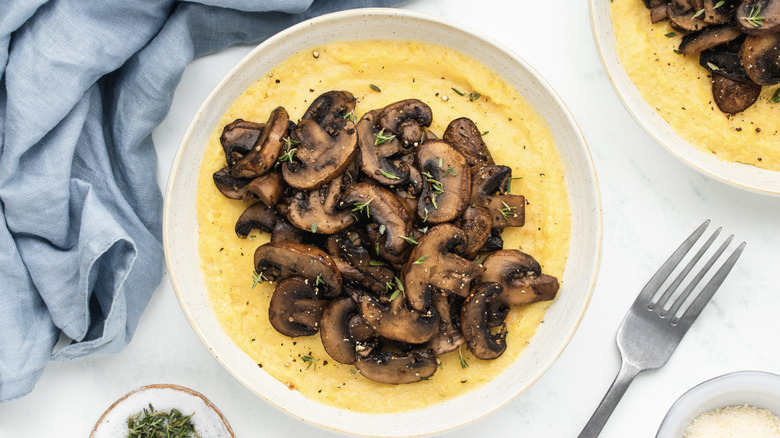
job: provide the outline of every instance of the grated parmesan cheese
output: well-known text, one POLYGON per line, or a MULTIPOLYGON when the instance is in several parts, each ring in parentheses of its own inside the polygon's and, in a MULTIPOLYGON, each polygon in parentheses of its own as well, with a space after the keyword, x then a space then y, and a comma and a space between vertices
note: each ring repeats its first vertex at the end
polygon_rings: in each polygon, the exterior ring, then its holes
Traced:
POLYGON ((733 406, 717 409, 701 414, 690 423, 685 431, 684 438, 780 438, 780 419, 767 409, 757 408, 746 404, 741 406, 733 406))

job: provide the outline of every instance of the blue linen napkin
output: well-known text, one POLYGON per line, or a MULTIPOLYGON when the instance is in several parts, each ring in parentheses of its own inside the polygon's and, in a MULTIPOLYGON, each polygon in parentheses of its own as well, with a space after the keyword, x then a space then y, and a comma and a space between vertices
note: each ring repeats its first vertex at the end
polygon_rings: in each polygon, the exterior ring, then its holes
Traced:
POLYGON ((201 0, 197 3, 179 1, 73 0, 7 0, 0 10, 0 210, 3 220, 0 224, 0 403, 29 394, 50 360, 68 360, 93 354, 118 352, 131 340, 140 316, 162 276, 163 260, 161 221, 162 199, 156 180, 156 158, 151 133, 167 114, 175 87, 186 65, 195 58, 233 44, 258 42, 295 23, 331 11, 370 6, 395 6, 400 0, 201 0), (53 353, 54 347, 61 333, 74 341, 53 353))

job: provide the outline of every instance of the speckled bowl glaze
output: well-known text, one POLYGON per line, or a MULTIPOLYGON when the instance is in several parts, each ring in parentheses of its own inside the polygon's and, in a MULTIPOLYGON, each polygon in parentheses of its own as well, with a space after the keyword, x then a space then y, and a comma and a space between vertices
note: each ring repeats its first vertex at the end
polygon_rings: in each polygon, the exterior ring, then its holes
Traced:
POLYGON ((366 436, 423 436, 450 430, 476 420, 504 405, 537 381, 559 356, 575 333, 590 299, 597 275, 601 248, 602 227, 600 198, 590 153, 580 131, 565 105, 545 81, 525 62, 503 46, 460 25, 427 16, 394 9, 361 9, 335 13, 310 20, 292 27, 269 39, 248 54, 216 88, 201 108, 187 132, 175 158, 167 190, 164 214, 164 245, 171 279, 181 305, 193 328, 217 359, 232 375, 249 389, 286 412, 314 425, 340 432, 366 436), (196 184, 200 163, 210 134, 229 105, 251 84, 289 56, 316 43, 366 39, 421 40, 453 48, 478 60, 501 75, 523 95, 549 125, 564 164, 572 213, 572 244, 559 295, 547 312, 544 323, 519 359, 493 381, 468 394, 429 408, 397 414, 377 415, 358 413, 323 405, 292 391, 261 369, 228 338, 210 307, 198 262, 196 206, 196 184))
POLYGON ((643 99, 639 91, 628 76, 621 63, 617 53, 615 37, 610 17, 610 0, 590 0, 591 24, 596 43, 602 62, 614 88, 628 111, 646 132, 676 157, 706 175, 742 189, 769 195, 780 195, 780 172, 771 171, 744 164, 724 161, 711 154, 704 152, 680 137, 666 121, 643 99))
POLYGON ((758 371, 740 371, 723 375, 706 381, 690 389, 679 398, 670 409, 663 421, 656 436, 658 438, 679 438, 683 436, 686 428, 695 418, 704 413, 715 409, 733 406, 749 405, 758 408, 768 409, 776 415, 780 415, 780 375, 758 371))

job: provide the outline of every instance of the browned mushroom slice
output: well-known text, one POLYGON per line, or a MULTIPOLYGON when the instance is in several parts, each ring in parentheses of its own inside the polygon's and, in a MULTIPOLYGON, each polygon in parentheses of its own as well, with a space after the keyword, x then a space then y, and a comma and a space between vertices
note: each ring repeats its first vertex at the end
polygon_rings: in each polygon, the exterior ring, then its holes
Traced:
POLYGON ((703 6, 704 11, 702 19, 707 23, 716 25, 725 24, 731 21, 734 15, 735 11, 741 0, 719 0, 715 1, 709 0, 705 0, 703 6))
POLYGON ((365 113, 357 125, 358 140, 361 168, 364 173, 381 184, 391 186, 402 184, 408 181, 410 168, 408 164, 400 159, 401 141, 392 135, 387 135, 378 127, 377 118, 380 112, 378 109, 365 113))
POLYGON ((246 185, 245 190, 255 196, 264 204, 268 206, 274 206, 282 197, 286 185, 280 171, 271 171, 253 179, 250 183, 246 185))
POLYGON ((468 164, 462 155, 453 148, 446 142, 439 140, 425 141, 417 150, 417 160, 419 169, 426 180, 418 202, 417 214, 423 221, 435 224, 452 221, 461 215, 468 205, 471 192, 471 176, 468 164))
POLYGON ((289 206, 287 217, 290 223, 303 230, 324 234, 333 234, 343 230, 355 222, 355 218, 348 209, 339 208, 342 195, 342 189, 343 175, 339 175, 328 183, 317 189, 307 192, 301 191, 296 194, 289 206))
POLYGON ((525 212, 525 197, 521 195, 504 194, 506 195, 501 195, 485 196, 480 204, 488 209, 493 219, 493 228, 516 227, 520 227, 524 226, 525 212))
POLYGON ((404 283, 407 300, 412 308, 423 312, 431 306, 432 293, 434 288, 465 297, 469 292, 471 281, 478 277, 485 270, 481 266, 458 255, 466 246, 466 237, 464 231, 451 224, 447 223, 438 225, 428 230, 413 249, 411 256, 404 269, 404 283))
POLYGON ((659 5, 652 8, 650 13, 651 23, 654 24, 668 19, 668 8, 666 3, 659 5))
POLYGON ((317 333, 323 313, 329 301, 319 298, 316 289, 307 278, 293 276, 279 281, 273 293, 269 306, 269 319, 272 326, 281 333, 289 337, 308 336, 317 333))
POLYGON ((349 91, 333 90, 324 93, 316 98, 309 107, 302 117, 302 119, 309 119, 313 120, 322 127, 329 135, 334 136, 345 127, 346 115, 354 110, 356 103, 355 97, 349 91))
POLYGON ((301 276, 307 279, 317 289, 324 289, 323 294, 326 298, 340 295, 342 288, 342 278, 331 258, 323 251, 313 246, 298 243, 278 242, 272 243, 268 242, 257 248, 254 255, 254 261, 255 271, 271 281, 287 278, 293 276, 301 276))
POLYGON ((751 81, 742 65, 742 61, 740 55, 745 36, 741 36, 729 42, 705 50, 700 53, 699 60, 700 65, 711 72, 727 77, 735 81, 744 82, 751 81))
POLYGON ((642 0, 644 5, 648 9, 652 9, 659 6, 667 4, 670 0, 642 0))
POLYGON ((272 232, 275 227, 277 219, 276 213, 272 208, 267 206, 262 203, 255 203, 247 208, 240 216, 235 225, 235 232, 239 238, 246 238, 253 229, 255 229, 266 232, 272 232))
POLYGON ((461 222, 461 227, 467 237, 467 243, 462 255, 468 259, 473 259, 488 241, 491 236, 491 230, 493 227, 493 218, 488 208, 472 205, 467 208, 462 217, 461 222))
POLYGON ((702 51, 731 41, 743 34, 737 29, 730 26, 721 26, 704 29, 700 33, 684 35, 679 46, 679 51, 685 54, 690 54, 697 53, 702 51))
POLYGON ((268 121, 265 125, 253 147, 245 156, 235 162, 230 168, 232 176, 238 178, 254 178, 261 175, 272 168, 278 157, 288 133, 289 117, 286 111, 283 107, 278 107, 272 111, 268 121))
POLYGON ((403 355, 391 352, 382 352, 372 353, 369 357, 357 359, 355 366, 365 378, 381 383, 390 384, 405 384, 417 382, 431 377, 436 371, 438 367, 435 357, 428 352, 418 351, 403 355))
POLYGON ((342 204, 346 208, 357 216, 365 215, 377 225, 378 233, 379 255, 392 263, 404 263, 410 247, 405 238, 411 235, 412 221, 400 200, 391 192, 383 188, 367 183, 358 183, 349 187, 344 194, 342 204))
POLYGON ((345 119, 345 127, 334 136, 329 135, 321 126, 311 119, 303 119, 299 122, 294 135, 300 143, 296 145, 296 150, 293 161, 283 164, 282 170, 285 181, 291 186, 301 190, 313 190, 332 180, 346 169, 357 154, 357 136, 355 126, 350 120, 345 119))
POLYGON ((684 34, 696 32, 710 25, 703 20, 703 0, 671 0, 668 6, 667 13, 670 20, 671 27, 677 31, 684 34))
POLYGON ((495 282, 503 287, 502 302, 508 305, 523 305, 541 301, 548 301, 554 299, 559 289, 558 280, 554 277, 541 273, 541 267, 537 261, 529 255, 518 250, 500 250, 487 257, 483 263, 485 272, 480 279, 483 282, 495 282))
POLYGON ((385 132, 395 134, 407 149, 411 148, 422 142, 424 130, 423 128, 430 126, 432 119, 432 110, 428 105, 417 99, 407 99, 390 104, 382 109, 379 119, 379 125, 385 132))
POLYGON ((736 22, 740 30, 749 35, 768 35, 780 31, 780 0, 744 0, 738 7, 736 11, 736 22))
POLYGON ((448 125, 443 135, 443 139, 447 142, 464 157, 470 166, 470 170, 472 175, 484 167, 494 165, 494 161, 489 151, 482 138, 482 134, 475 123, 470 118, 463 117, 454 120, 448 125))
POLYGON ((375 330, 377 334, 386 338, 411 344, 421 344, 427 342, 436 334, 440 320, 439 314, 432 312, 421 312, 408 308, 401 294, 386 305, 370 295, 360 291, 355 290, 353 299, 357 302, 363 319, 375 330))
POLYGON ((743 111, 754 104, 757 100, 762 90, 761 86, 751 81, 745 82, 734 81, 724 76, 717 74, 712 74, 712 92, 715 103, 722 112, 729 114, 735 114, 743 111))
POLYGON ((451 312, 452 308, 451 301, 458 297, 442 293, 435 293, 433 296, 433 305, 440 316, 441 320, 436 335, 426 343, 425 348, 431 350, 436 356, 448 353, 457 349, 464 342, 464 338, 460 329, 453 320, 451 312))
POLYGON ((213 180, 218 190, 227 198, 238 200, 243 198, 244 187, 252 180, 243 178, 235 178, 230 175, 229 168, 227 167, 219 170, 213 174, 213 180))
POLYGON ((256 143, 264 127, 264 124, 248 121, 241 119, 236 120, 225 126, 220 137, 220 142, 225 153, 227 165, 231 166, 249 152, 256 143))
POLYGON ((467 347, 472 354, 479 359, 488 360, 497 359, 506 349, 506 338, 507 332, 506 323, 502 322, 498 331, 494 334, 488 323, 491 305, 501 300, 502 288, 498 283, 487 282, 477 285, 466 299, 461 308, 460 325, 467 347))
POLYGON ((479 204, 482 199, 486 196, 493 195, 497 193, 506 193, 512 172, 510 167, 502 165, 484 167, 473 176, 470 201, 471 204, 479 204))
POLYGON ((370 343, 364 342, 370 339, 373 334, 373 329, 360 318, 358 307, 351 298, 345 297, 332 302, 324 311, 320 323, 321 341, 328 355, 338 362, 346 364, 353 364, 367 349, 371 349, 370 343))
POLYGON ((780 83, 780 32, 768 35, 748 35, 743 43, 741 55, 742 64, 751 80, 760 85, 774 85, 780 83))
POLYGON ((303 231, 289 223, 288 221, 283 218, 277 218, 276 224, 272 230, 270 242, 275 243, 282 242, 299 243, 303 243, 303 231))

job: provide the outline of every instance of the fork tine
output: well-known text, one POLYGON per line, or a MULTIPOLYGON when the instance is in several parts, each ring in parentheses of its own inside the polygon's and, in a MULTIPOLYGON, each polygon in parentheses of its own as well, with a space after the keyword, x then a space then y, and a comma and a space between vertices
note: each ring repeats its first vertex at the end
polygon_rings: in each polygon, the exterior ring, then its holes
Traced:
POLYGON ((703 255, 710 247, 720 233, 722 229, 719 227, 696 253, 685 267, 669 286, 661 297, 654 303, 651 302, 648 306, 648 310, 653 310, 657 305, 660 316, 664 316, 667 312, 663 309, 667 302, 672 296, 684 279, 690 272, 703 255))
POLYGON ((732 235, 725 240, 708 261, 690 282, 686 288, 677 298, 668 311, 662 312, 660 316, 671 315, 673 324, 677 324, 677 319, 675 316, 679 309, 694 289, 699 283, 703 277, 710 269, 715 262, 722 254, 731 242, 734 236, 732 235))
POLYGON ((709 218, 697 228, 680 246, 659 269, 651 278, 636 298, 635 305, 647 306, 647 305, 664 282, 671 274, 675 268, 693 246, 706 229, 710 222, 709 218))
POLYGON ((746 242, 742 242, 732 253, 723 265, 719 269, 704 288, 694 300, 682 316, 677 324, 685 330, 689 327, 698 316, 707 304, 723 282, 738 259, 746 246, 746 242))

